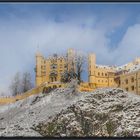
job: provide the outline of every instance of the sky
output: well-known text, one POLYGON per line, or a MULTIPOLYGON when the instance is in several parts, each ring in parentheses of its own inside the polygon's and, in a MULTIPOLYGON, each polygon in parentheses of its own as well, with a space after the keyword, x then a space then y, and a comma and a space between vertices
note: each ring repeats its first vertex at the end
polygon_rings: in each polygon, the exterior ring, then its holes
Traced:
MULTIPOLYGON (((34 70, 35 66, 35 54, 38 50, 46 57, 54 53, 62 54, 66 53, 68 48, 73 48, 77 50, 83 51, 85 53, 96 53, 96 60, 98 64, 111 65, 122 65, 127 63, 140 56, 140 3, 130 3, 132 4, 126 3, 5 3, 1 3, 0 6, 0 94, 10 95, 9 86, 14 76, 17 72, 23 73, 24 72, 30 72, 32 76, 33 83, 35 79, 35 74, 34 70)), ((86 82, 87 78, 86 70, 85 68, 83 77, 86 82)))

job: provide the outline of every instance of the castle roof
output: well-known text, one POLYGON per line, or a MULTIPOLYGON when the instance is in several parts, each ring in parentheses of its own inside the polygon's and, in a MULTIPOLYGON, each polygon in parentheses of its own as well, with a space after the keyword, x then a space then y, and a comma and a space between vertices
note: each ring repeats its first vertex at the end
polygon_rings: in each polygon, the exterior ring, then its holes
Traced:
POLYGON ((115 69, 116 67, 115 66, 103 65, 98 65, 96 64, 97 69, 98 68, 111 69, 115 69))

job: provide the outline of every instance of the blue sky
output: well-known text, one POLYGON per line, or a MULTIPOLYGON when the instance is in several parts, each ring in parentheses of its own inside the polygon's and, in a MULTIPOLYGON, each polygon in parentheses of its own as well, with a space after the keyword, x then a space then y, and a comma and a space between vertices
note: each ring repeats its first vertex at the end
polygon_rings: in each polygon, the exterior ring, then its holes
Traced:
MULTIPOLYGON (((13 77, 16 72, 21 72, 28 71, 32 73, 33 82, 34 80, 35 74, 33 70, 35 66, 35 54, 37 50, 37 46, 39 45, 39 49, 46 57, 51 54, 55 52, 61 54, 65 53, 68 48, 74 48, 77 50, 83 51, 85 53, 89 53, 94 52, 97 56, 97 64, 121 65, 126 63, 132 60, 136 57, 140 57, 140 4, 112 3, 70 3, 44 3, 40 4, 24 3, 12 3, 2 4, 1 2, 0 7, 0 69, 0 95, 3 91, 6 94, 10 94, 8 90, 9 85, 13 77)), ((83 79, 87 80, 87 75, 85 74, 83 79)))

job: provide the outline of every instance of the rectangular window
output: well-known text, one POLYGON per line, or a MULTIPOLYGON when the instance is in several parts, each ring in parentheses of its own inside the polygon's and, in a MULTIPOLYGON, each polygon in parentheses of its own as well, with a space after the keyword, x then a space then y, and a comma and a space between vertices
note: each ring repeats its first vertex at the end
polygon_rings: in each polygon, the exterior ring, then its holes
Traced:
POLYGON ((128 87, 127 86, 126 91, 128 91, 128 87))
POLYGON ((131 80, 131 82, 134 82, 134 77, 132 77, 131 80))
POLYGON ((131 90, 134 91, 134 86, 131 86, 131 90))
POLYGON ((128 84, 128 79, 127 80, 126 78, 125 83, 128 84))

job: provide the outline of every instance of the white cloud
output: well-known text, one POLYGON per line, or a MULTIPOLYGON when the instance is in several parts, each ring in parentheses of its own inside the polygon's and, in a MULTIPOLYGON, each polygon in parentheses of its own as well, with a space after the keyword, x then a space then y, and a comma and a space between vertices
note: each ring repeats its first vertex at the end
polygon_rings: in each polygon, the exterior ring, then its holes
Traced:
POLYGON ((114 55, 115 55, 117 59, 116 58, 116 63, 121 64, 123 64, 131 61, 137 57, 140 57, 140 36, 139 38, 140 30, 140 24, 136 24, 128 28, 120 43, 119 44, 117 49, 115 50, 114 55))
POLYGON ((87 26, 88 27, 83 28, 77 24, 71 24, 63 22, 57 23, 51 21, 49 22, 43 22, 40 24, 33 24, 34 20, 30 23, 26 24, 24 22, 23 26, 21 21, 12 25, 4 24, 0 26, 1 30, 0 35, 1 49, 0 53, 1 59, 0 65, 1 69, 0 77, 4 77, 0 80, 0 86, 6 84, 8 87, 11 80, 11 77, 18 71, 22 71, 29 70, 32 72, 35 65, 35 51, 36 53, 38 43, 39 43, 40 49, 43 53, 45 55, 51 54, 54 52, 61 53, 66 51, 70 47, 89 52, 92 51, 100 55, 103 57, 104 53, 102 52, 107 52, 107 47, 108 41, 102 33, 102 32, 95 29, 92 29, 87 26), (5 75, 10 78, 5 81, 5 75))
MULTIPOLYGON (((133 40, 133 36, 129 32, 136 35, 139 30, 133 31, 139 28, 138 24, 134 29, 129 29, 119 46, 116 50, 111 52, 108 46, 110 42, 110 39, 106 37, 106 33, 108 28, 110 25, 111 29, 123 25, 124 20, 122 20, 117 23, 113 21, 111 25, 111 20, 109 20, 109 26, 103 21, 101 25, 100 23, 100 28, 96 26, 98 28, 94 28, 97 24, 96 17, 92 15, 92 16, 73 18, 73 20, 67 20, 63 22, 57 22, 50 20, 46 20, 42 17, 39 18, 39 21, 33 18, 27 21, 22 20, 18 19, 7 22, 0 22, 0 41, 1 45, 0 50, 1 48, 0 55, 1 59, 0 64, 1 71, 0 76, 1 77, 0 82, 0 90, 2 91, 8 87, 14 74, 18 71, 22 72, 23 71, 28 71, 32 72, 32 76, 36 77, 34 72, 35 62, 35 53, 37 50, 37 46, 39 43, 39 48, 42 53, 46 56, 54 52, 59 53, 64 53, 67 49, 71 47, 89 53, 96 53, 97 57, 97 63, 108 64, 119 63, 123 61, 121 60, 127 61, 125 57, 122 57, 123 53, 127 48, 123 46, 130 46, 130 41, 132 46, 136 46, 136 42, 133 40), (119 51, 122 49, 121 54, 119 51), (117 57, 117 62, 116 60, 117 57), (104 23, 104 27, 103 24, 104 23)), ((138 35, 135 39, 139 43, 138 35)), ((133 49, 133 53, 135 56, 135 52, 133 49)), ((127 58, 131 59, 128 56, 127 58)))

